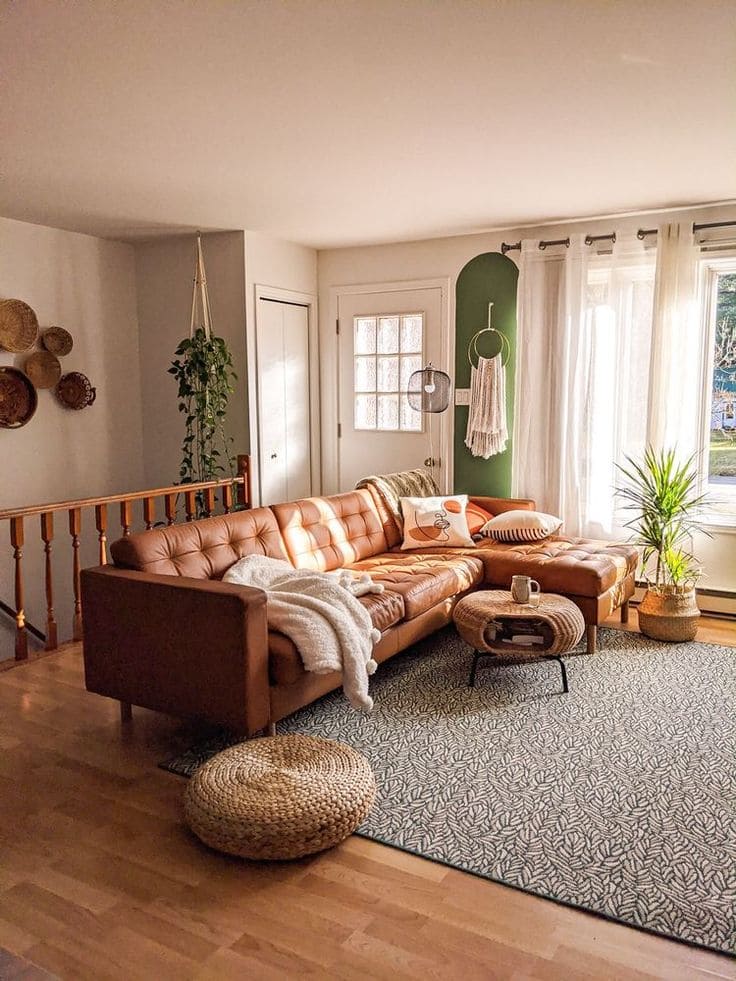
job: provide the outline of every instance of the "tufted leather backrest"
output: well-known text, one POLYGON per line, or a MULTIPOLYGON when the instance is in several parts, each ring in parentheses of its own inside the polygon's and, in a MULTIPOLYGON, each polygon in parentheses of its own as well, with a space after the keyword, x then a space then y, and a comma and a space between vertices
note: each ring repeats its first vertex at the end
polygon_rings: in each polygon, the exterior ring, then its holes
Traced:
POLYGON ((111 545, 111 554, 116 565, 155 574, 178 575, 201 579, 219 579, 232 564, 245 555, 258 554, 289 561, 274 513, 268 508, 263 507, 142 532, 116 541, 111 545))
POLYGON ((295 567, 325 571, 329 571, 388 550, 387 542, 381 519, 371 494, 365 489, 326 497, 317 497, 272 506, 291 562, 295 567))

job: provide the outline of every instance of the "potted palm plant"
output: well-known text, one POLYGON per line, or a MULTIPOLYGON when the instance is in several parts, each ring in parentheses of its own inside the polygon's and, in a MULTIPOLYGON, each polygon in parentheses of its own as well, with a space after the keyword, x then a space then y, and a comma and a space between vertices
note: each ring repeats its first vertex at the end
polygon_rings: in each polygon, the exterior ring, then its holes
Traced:
POLYGON ((633 512, 633 517, 625 525, 633 530, 633 542, 642 549, 642 573, 648 587, 638 609, 640 630, 647 636, 662 641, 686 641, 694 639, 700 614, 696 601, 695 586, 703 571, 692 553, 692 537, 706 497, 698 492, 698 475, 691 458, 683 464, 678 464, 674 450, 655 451, 649 446, 640 462, 626 456, 627 466, 617 466, 624 479, 615 492, 624 502, 624 509, 633 512))

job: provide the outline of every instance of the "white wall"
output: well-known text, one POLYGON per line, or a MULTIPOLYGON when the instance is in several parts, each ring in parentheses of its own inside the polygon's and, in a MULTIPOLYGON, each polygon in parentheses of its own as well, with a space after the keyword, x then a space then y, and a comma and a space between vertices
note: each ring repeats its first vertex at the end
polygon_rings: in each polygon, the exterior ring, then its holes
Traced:
POLYGON ((258 444, 257 422, 256 351, 256 287, 268 287, 316 297, 318 288, 317 253, 315 249, 274 238, 259 232, 247 231, 245 235, 246 256, 245 261, 248 375, 249 381, 248 392, 250 427, 249 447, 253 460, 253 496, 256 503, 260 500, 259 495, 257 460, 258 444))
MULTIPOLYGON (((161 239, 135 246, 140 342, 140 364, 144 422, 143 447, 146 487, 164 486, 178 482, 184 426, 183 416, 177 409, 176 382, 167 372, 179 343, 189 332, 193 281, 196 257, 196 236, 188 235, 161 239)), ((233 454, 248 452, 248 423, 245 325, 244 232, 203 234, 202 241, 214 331, 226 340, 232 354, 237 380, 228 408, 227 431, 233 438, 233 454)))
MULTIPOLYGON (((736 220, 736 206, 718 206, 668 212, 646 213, 628 216, 495 231, 478 234, 394 244, 320 251, 318 255, 320 327, 320 351, 322 410, 322 457, 323 491, 335 491, 337 408, 336 400, 337 348, 334 326, 337 313, 335 287, 451 277, 450 310, 444 328, 454 334, 454 298, 457 276, 470 259, 485 252, 500 250, 502 242, 513 243, 522 238, 558 239, 576 233, 605 234, 615 230, 620 234, 631 233, 642 227, 651 228, 670 220, 697 221, 736 220)), ((736 591, 736 533, 716 532, 712 540, 702 539, 696 543, 698 552, 707 566, 708 577, 703 584, 705 588, 736 591)), ((510 259, 518 260, 519 252, 508 252, 510 259)))
MULTIPOLYGON (((0 297, 24 299, 35 310, 42 328, 55 324, 67 328, 75 340, 72 353, 61 359, 63 371, 84 371, 97 391, 95 404, 80 411, 65 409, 50 390, 38 391, 38 409, 28 425, 18 430, 0 429, 0 509, 140 489, 143 485, 141 396, 135 292, 134 252, 131 246, 12 220, 0 219, 0 297)), ((43 628, 45 614, 42 585, 39 522, 36 518, 26 520, 25 561, 29 618, 43 628)), ((55 523, 54 563, 57 571, 57 612, 62 636, 68 636, 71 610, 68 585, 71 557, 65 513, 58 516, 55 523)), ((12 554, 8 542, 7 522, 0 522, 0 599, 12 603, 12 554)), ((94 563, 94 530, 90 521, 85 529, 84 562, 94 563)), ((26 356, 0 351, 0 365, 23 367, 26 356)), ((0 657, 8 653, 9 633, 4 616, 0 620, 0 657)))

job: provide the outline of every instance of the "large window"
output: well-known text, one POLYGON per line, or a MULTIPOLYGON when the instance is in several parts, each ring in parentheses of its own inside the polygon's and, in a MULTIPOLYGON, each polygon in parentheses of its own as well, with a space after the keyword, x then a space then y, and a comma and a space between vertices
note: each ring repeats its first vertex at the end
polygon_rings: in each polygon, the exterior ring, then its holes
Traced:
POLYGON ((422 368, 424 321, 423 313, 389 316, 355 317, 353 326, 354 354, 354 429, 362 430, 422 432, 422 414, 410 407, 407 397, 408 383, 412 373, 422 368))
POLYGON ((705 436, 702 456, 704 481, 714 515, 736 523, 736 257, 732 257, 705 260, 703 264, 704 278, 703 307, 708 356, 706 360, 705 387, 705 436))

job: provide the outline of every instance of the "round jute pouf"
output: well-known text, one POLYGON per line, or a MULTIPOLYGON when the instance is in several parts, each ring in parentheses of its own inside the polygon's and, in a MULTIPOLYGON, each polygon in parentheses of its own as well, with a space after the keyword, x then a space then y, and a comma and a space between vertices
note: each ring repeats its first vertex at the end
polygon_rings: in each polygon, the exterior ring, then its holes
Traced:
POLYGON ((303 735, 286 735, 249 740, 220 752, 198 769, 187 785, 184 802, 186 821, 194 833, 207 845, 222 852, 250 859, 286 860, 308 855, 334 846, 351 834, 368 814, 375 800, 376 788, 375 779, 368 761, 352 748, 335 741, 303 735))

